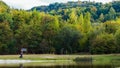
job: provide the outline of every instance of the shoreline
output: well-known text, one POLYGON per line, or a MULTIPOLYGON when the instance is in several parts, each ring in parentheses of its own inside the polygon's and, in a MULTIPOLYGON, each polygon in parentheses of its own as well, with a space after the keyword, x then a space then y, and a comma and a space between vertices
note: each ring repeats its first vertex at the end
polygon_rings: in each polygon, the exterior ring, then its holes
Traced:
POLYGON ((18 63, 22 62, 23 63, 28 62, 26 63, 31 62, 39 62, 37 63, 44 62, 62 62, 66 61, 67 62, 71 61, 75 62, 73 60, 77 58, 81 58, 79 59, 84 58, 92 58, 92 62, 96 64, 101 64, 99 63, 105 64, 113 62, 120 62, 120 54, 116 54, 102 55, 60 55, 46 54, 38 54, 40 55, 36 54, 38 55, 35 54, 31 55, 33 54, 29 55, 23 55, 23 58, 19 58, 19 55, 0 55, 0 63, 2 60, 2 64, 4 62, 8 62, 8 63, 12 61, 14 62, 15 60, 16 64, 18 61, 18 63))

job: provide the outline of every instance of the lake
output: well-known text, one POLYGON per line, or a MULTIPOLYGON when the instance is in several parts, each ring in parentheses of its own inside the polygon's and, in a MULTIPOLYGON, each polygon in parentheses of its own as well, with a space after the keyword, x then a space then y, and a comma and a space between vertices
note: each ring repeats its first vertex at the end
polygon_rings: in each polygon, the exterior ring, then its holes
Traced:
POLYGON ((108 64, 103 64, 102 61, 100 65, 100 63, 98 64, 97 64, 90 62, 80 62, 66 61, 61 62, 60 60, 60 62, 56 61, 51 61, 53 62, 37 62, 23 63, 15 63, 17 64, 13 63, 14 64, 6 63, 0 64, 0 68, 120 68, 120 63, 118 62, 112 62, 108 64))

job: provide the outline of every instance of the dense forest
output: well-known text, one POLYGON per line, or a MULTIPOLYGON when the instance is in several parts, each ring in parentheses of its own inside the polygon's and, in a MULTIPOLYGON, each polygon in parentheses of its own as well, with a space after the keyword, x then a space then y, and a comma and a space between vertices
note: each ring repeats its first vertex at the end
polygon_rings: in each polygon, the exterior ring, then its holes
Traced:
POLYGON ((6 4, 4 2, 0 1, 0 54, 19 54, 21 48, 27 48, 27 53, 30 54, 82 54, 80 53, 89 54, 103 54, 120 53, 120 1, 116 1, 104 4, 100 3, 92 2, 83 1, 85 2, 77 2, 59 3, 55 3, 51 4, 48 6, 43 6, 33 7, 33 8, 29 10, 15 9, 11 8, 6 4))

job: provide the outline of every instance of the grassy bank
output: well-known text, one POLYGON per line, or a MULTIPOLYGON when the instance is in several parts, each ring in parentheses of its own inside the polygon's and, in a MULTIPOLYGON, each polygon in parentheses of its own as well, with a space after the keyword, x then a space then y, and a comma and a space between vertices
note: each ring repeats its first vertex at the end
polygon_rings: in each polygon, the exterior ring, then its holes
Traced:
MULTIPOLYGON (((77 58, 77 57, 81 58, 86 57, 91 57, 93 60, 93 64, 102 64, 115 63, 120 63, 120 54, 116 54, 102 55, 59 55, 45 54, 35 55, 37 54, 33 55, 35 54, 31 55, 24 55, 22 59, 23 60, 39 60, 37 61, 42 60, 57 60, 55 61, 60 60, 73 60, 77 58)), ((0 59, 4 60, 9 59, 14 59, 21 60, 19 57, 19 55, 0 55, 0 59)))

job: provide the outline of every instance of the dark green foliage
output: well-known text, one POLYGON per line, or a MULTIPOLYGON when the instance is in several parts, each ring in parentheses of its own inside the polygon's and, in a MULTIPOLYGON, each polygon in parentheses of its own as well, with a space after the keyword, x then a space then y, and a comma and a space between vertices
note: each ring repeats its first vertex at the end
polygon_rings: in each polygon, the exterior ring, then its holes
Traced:
POLYGON ((69 25, 66 24, 66 25, 62 27, 58 35, 57 34, 56 42, 57 42, 56 46, 56 50, 59 54, 60 52, 63 53, 75 53, 80 51, 79 46, 80 45, 79 42, 82 38, 81 32, 78 32, 80 31, 76 29, 75 26, 69 25))
POLYGON ((112 6, 115 10, 115 11, 120 13, 120 9, 117 8, 120 8, 120 1, 115 1, 117 2, 112 2, 112 6))
POLYGON ((12 39, 13 35, 12 30, 11 31, 10 27, 8 23, 0 23, 0 54, 8 54, 9 52, 8 44, 9 44, 12 39))

